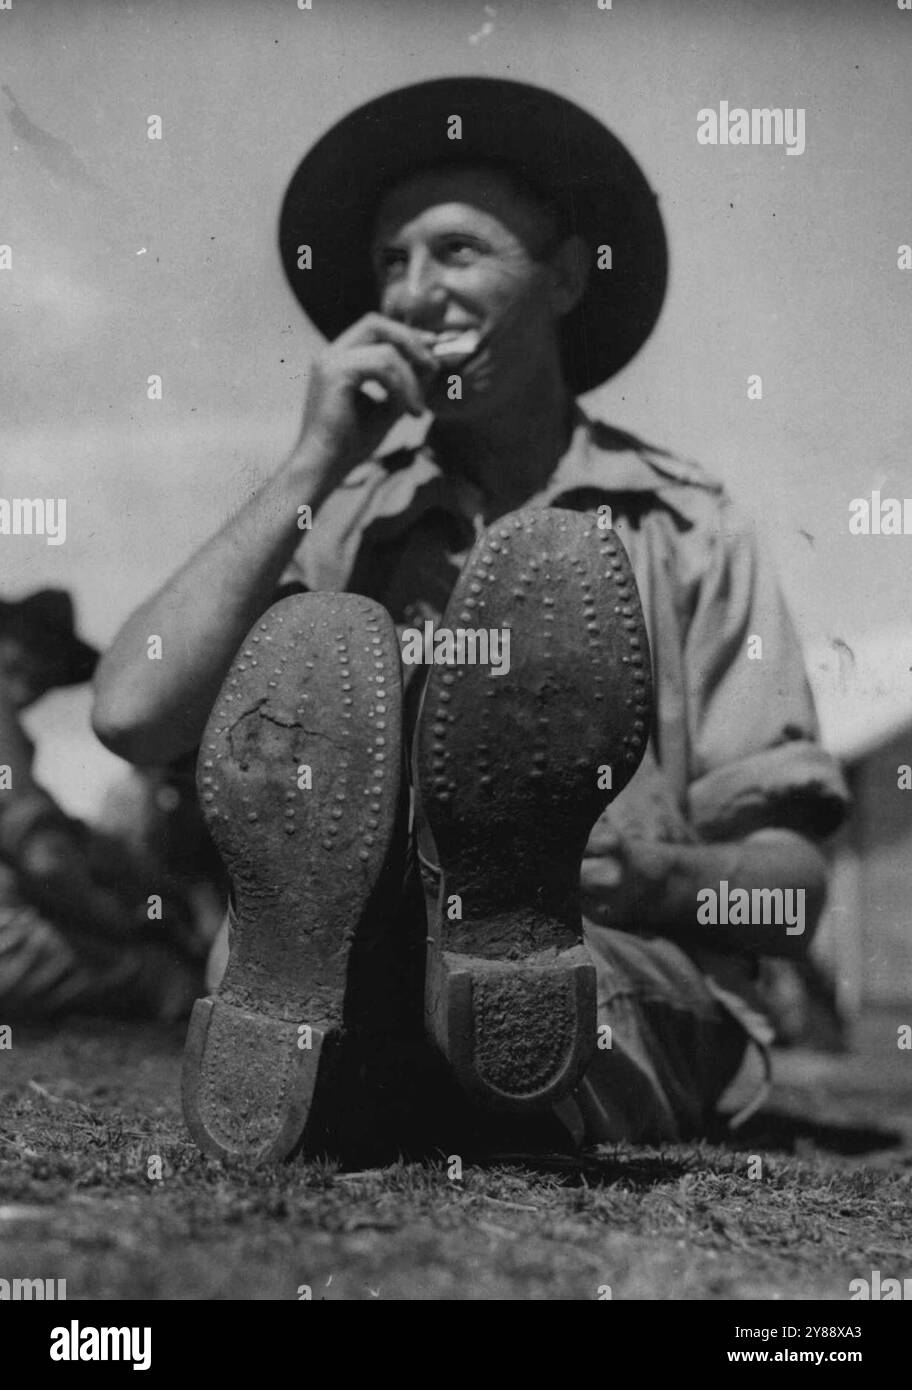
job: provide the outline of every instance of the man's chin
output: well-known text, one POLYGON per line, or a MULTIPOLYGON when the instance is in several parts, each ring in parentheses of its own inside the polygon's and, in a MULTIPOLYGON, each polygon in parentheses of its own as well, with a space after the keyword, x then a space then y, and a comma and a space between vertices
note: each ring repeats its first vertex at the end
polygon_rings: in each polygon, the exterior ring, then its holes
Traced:
POLYGON ((481 422, 494 412, 496 404, 495 394, 489 389, 466 382, 460 382, 461 395, 454 399, 450 394, 450 389, 445 381, 425 393, 427 407, 437 420, 448 423, 472 423, 481 422))

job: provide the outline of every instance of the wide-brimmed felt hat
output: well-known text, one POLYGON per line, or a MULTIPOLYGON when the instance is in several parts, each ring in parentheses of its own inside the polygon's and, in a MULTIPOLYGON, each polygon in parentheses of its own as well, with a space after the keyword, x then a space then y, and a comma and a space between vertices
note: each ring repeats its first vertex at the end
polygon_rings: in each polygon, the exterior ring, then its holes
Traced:
POLYGON ((630 153, 601 122, 569 100, 543 88, 496 78, 454 77, 428 81, 392 91, 356 109, 333 126, 304 157, 291 179, 281 210, 279 236, 281 259, 295 294, 315 326, 331 340, 378 303, 368 247, 377 206, 386 190, 409 173, 430 166, 493 164, 508 168, 533 190, 559 206, 568 229, 584 237, 591 260, 587 287, 581 302, 562 323, 563 358, 568 381, 575 392, 590 390, 620 370, 642 346, 658 318, 667 282, 667 244, 656 197, 630 153), (311 247, 311 269, 298 268, 300 246, 311 247), (610 268, 598 269, 599 247, 611 247, 610 268), (448 138, 452 116, 461 118, 461 139, 448 138))
POLYGON ((91 679, 99 658, 99 651, 78 637, 75 628, 75 618, 72 600, 66 591, 57 589, 43 589, 16 601, 0 601, 0 636, 9 632, 43 662, 53 677, 55 686, 65 686, 83 683, 91 679))

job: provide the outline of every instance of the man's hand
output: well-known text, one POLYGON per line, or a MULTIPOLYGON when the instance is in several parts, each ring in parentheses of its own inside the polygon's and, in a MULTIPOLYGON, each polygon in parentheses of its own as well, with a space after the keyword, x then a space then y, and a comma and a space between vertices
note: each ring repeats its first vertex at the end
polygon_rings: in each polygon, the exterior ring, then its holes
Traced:
POLYGON ((428 347, 433 335, 373 312, 365 316, 333 342, 313 361, 298 450, 306 447, 326 459, 326 483, 331 490, 354 466, 371 456, 387 432, 405 412, 419 417, 425 409, 422 387, 439 369, 439 363, 428 347), (383 390, 369 394, 363 389, 366 383, 375 383, 383 390))
POLYGON ((604 925, 632 931, 656 926, 669 875, 676 856, 673 846, 697 844, 697 837, 680 810, 665 776, 649 752, 629 785, 609 807, 594 827, 581 866, 582 907, 586 916, 604 925))
POLYGON ((651 749, 647 749, 642 764, 629 784, 607 810, 605 817, 612 828, 625 844, 635 841, 655 841, 671 844, 697 844, 698 837, 682 812, 667 777, 656 762, 651 749))
POLYGON ((799 958, 805 955, 824 904, 827 862, 819 848, 807 838, 791 830, 769 827, 739 839, 701 843, 679 810, 667 782, 658 768, 645 766, 594 827, 581 868, 581 905, 584 916, 593 924, 636 933, 660 934, 718 951, 799 958), (718 890, 722 879, 735 888, 803 891, 805 932, 789 935, 784 926, 763 922, 700 925, 697 920, 698 894, 705 889, 718 890))

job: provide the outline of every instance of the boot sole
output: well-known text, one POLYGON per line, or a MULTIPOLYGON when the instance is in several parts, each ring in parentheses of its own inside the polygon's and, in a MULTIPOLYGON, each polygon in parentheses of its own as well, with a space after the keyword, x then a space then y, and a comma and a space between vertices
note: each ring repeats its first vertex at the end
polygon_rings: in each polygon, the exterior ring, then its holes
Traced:
POLYGON ((592 515, 559 509, 527 510, 504 517, 481 538, 457 581, 441 627, 510 630, 510 670, 500 676, 484 665, 431 666, 424 693, 416 760, 420 802, 435 842, 441 873, 439 900, 429 913, 429 947, 425 997, 426 1027, 470 1097, 488 1107, 516 1112, 547 1109, 574 1089, 591 1057, 597 1040, 595 971, 581 937, 579 870, 585 843, 598 816, 634 774, 646 748, 652 697, 648 640, 629 559, 614 533, 600 531, 592 515))
POLYGON ((272 1162, 287 1158, 303 1145, 317 1151, 325 1138, 324 1124, 315 1115, 321 1095, 329 1100, 351 1022, 351 952, 371 934, 371 903, 395 828, 401 776, 401 672, 395 628, 383 607, 358 595, 291 596, 272 607, 248 634, 218 697, 201 745, 197 782, 206 823, 233 882, 234 926, 226 972, 215 996, 196 1001, 190 1022, 181 1081, 186 1122, 199 1147, 213 1156, 272 1162))

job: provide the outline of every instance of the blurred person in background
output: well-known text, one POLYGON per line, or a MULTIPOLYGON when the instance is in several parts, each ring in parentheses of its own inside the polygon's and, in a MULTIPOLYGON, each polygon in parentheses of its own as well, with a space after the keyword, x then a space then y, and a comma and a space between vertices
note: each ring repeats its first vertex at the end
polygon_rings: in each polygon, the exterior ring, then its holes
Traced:
POLYGON ((90 681, 99 654, 76 634, 72 602, 65 591, 48 589, 14 602, 0 600, 0 1018, 44 1019, 70 1012, 167 1019, 183 1017, 200 989, 206 948, 189 895, 176 879, 120 836, 99 831, 67 815, 33 776, 34 747, 23 725, 23 713, 51 690, 90 681))

